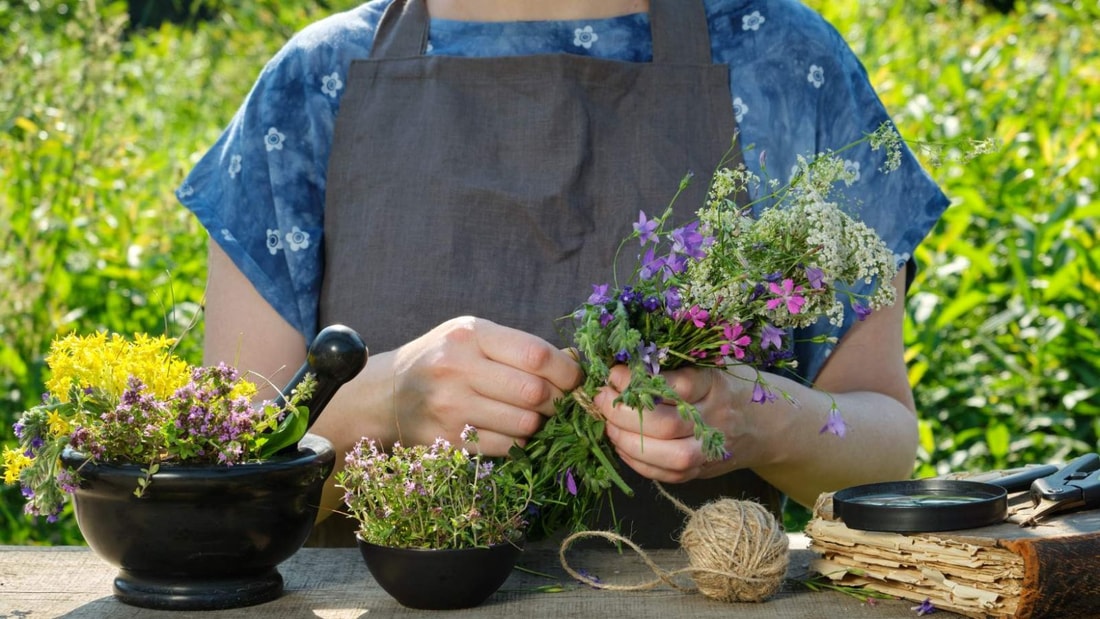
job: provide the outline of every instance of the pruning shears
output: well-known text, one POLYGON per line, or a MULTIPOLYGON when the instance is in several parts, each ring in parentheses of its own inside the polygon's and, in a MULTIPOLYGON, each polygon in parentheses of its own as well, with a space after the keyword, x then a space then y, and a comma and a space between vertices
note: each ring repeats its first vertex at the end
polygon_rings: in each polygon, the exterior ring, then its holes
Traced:
POLYGON ((1063 468, 1048 476, 1037 479, 1031 484, 1030 493, 1034 511, 1021 523, 1021 527, 1034 526, 1049 516, 1085 507, 1100 507, 1100 455, 1093 453, 1075 458, 1063 468))

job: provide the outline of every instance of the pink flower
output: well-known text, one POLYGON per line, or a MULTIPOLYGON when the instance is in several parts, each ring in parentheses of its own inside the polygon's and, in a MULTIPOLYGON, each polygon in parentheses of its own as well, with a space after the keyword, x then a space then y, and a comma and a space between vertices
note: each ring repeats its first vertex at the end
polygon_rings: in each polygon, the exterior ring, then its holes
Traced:
POLYGON ((785 304, 788 312, 791 314, 798 314, 807 300, 799 294, 805 289, 801 286, 795 286, 792 279, 786 277, 780 285, 774 282, 769 284, 769 291, 777 297, 767 301, 766 306, 768 310, 773 310, 785 304))
POLYGON ((723 335, 727 342, 721 345, 720 351, 723 356, 729 356, 732 354, 738 360, 745 358, 745 348, 751 343, 751 339, 748 335, 744 334, 744 327, 740 324, 732 325, 727 323, 723 329, 723 335))

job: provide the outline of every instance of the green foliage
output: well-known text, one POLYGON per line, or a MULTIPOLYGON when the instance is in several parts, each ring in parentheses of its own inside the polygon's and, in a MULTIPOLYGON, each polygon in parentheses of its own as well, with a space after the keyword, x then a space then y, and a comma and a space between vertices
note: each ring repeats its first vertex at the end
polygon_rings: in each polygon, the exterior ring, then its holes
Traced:
MULTIPOLYGON (((45 377, 44 355, 51 340, 62 333, 97 331, 182 335, 200 314, 205 278, 205 235, 192 216, 180 207, 171 193, 200 155, 216 140, 267 59, 297 30, 316 17, 314 3, 250 2, 224 10, 217 21, 181 28, 172 24, 127 34, 127 3, 86 0, 0 0, 0 59, 0 196, 0 330, 0 447, 16 446, 10 427, 19 413, 40 401, 45 377)), ((24 502, 17 487, 0 488, 0 543, 77 543, 81 537, 67 511, 58 526, 30 520, 22 512, 24 502)), ((181 341, 177 353, 193 363, 200 360, 201 324, 181 341)))
MULTIPOLYGON (((1100 415, 1100 239, 1097 188, 1100 158, 1100 6, 1084 0, 1016 3, 1016 11, 1005 16, 976 1, 807 0, 833 22, 859 55, 905 137, 937 142, 998 139, 994 152, 968 161, 947 156, 929 170, 953 199, 953 205, 917 257, 923 266, 909 298, 912 320, 905 335, 922 421, 921 475, 1061 459, 1096 449, 1100 415)), ((357 3, 264 0, 224 3, 213 20, 126 32, 127 3, 86 0, 0 0, 0 195, 0 417, 0 445, 14 446, 10 425, 18 413, 39 400, 45 376, 42 357, 55 335, 75 330, 180 334, 199 312, 205 273, 205 235, 170 193, 225 126, 265 62, 293 33, 314 19, 357 3)), ((0 543, 74 543, 81 538, 67 515, 59 526, 27 520, 17 488, 0 492, 0 543)), ((183 357, 198 361, 201 325, 180 344, 183 357)))
POLYGON ((921 477, 951 470, 979 470, 1062 460, 1097 449, 1100 411, 1100 211, 1096 185, 1100 166, 1100 7, 1086 2, 1044 2, 1018 5, 1019 13, 1005 16, 972 3, 925 2, 927 15, 908 3, 868 2, 820 7, 855 47, 905 136, 937 142, 996 139, 992 152, 970 159, 947 156, 938 160, 933 149, 925 149, 931 172, 953 199, 953 205, 917 256, 922 268, 909 299, 911 320, 906 333, 911 376, 922 417, 921 477))

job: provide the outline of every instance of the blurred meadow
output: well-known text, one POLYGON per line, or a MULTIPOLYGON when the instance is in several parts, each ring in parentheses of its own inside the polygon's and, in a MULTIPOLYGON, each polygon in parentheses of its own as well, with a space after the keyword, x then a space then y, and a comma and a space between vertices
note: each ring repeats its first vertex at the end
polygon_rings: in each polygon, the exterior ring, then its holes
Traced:
MULTIPOLYGON (((921 416, 922 443, 915 476, 1062 461, 1097 449, 1100 432, 1100 41, 1100 2, 994 2, 1007 12, 970 0, 807 0, 837 27, 858 54, 896 123, 954 202, 917 256, 921 269, 908 297, 907 356, 921 416), (991 153, 966 157, 969 141, 994 140, 991 153)), ((11 425, 21 411, 41 398, 46 348, 58 333, 101 331, 184 334, 179 351, 192 362, 200 361, 206 235, 171 194, 198 157, 214 142, 265 63, 293 33, 318 17, 356 5, 356 1, 258 0, 131 0, 0 0, 0 142, 0 447, 15 446, 11 425)), ((58 525, 28 519, 18 487, 0 489, 0 544, 82 544, 69 512, 58 525)), ((787 526, 797 529, 806 517, 805 509, 791 508, 787 526)))

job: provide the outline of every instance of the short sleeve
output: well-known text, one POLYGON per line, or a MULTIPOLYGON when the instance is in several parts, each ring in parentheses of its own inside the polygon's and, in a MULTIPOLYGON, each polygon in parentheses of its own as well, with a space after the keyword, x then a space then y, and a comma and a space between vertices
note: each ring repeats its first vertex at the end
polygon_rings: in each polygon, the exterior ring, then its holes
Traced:
MULTIPOLYGON (((832 152, 841 158, 854 179, 850 186, 839 185, 834 196, 848 213, 875 230, 895 256, 899 268, 910 261, 914 250, 936 223, 950 202, 906 145, 892 155, 885 149, 875 150, 866 142, 847 148, 885 125, 892 127, 892 121, 869 80, 866 70, 839 33, 817 13, 793 0, 765 2, 730 2, 725 13, 711 22, 712 36, 728 42, 716 48, 716 59, 730 64, 733 107, 741 132, 740 138, 748 169, 763 179, 787 183, 798 171, 798 158, 832 152), (887 157, 897 157, 897 168, 887 172, 887 157)), ((847 306, 843 324, 838 327, 825 320, 798 333, 795 353, 799 363, 798 373, 803 379, 814 380, 834 346, 807 342, 820 334, 840 340, 857 318, 854 311, 847 306)), ((861 284, 852 292, 860 293, 873 284, 861 284)))
POLYGON ((309 342, 317 332, 317 304, 323 273, 323 220, 326 171, 334 123, 351 58, 366 55, 371 41, 370 14, 346 13, 315 23, 294 37, 266 66, 223 134, 192 170, 175 195, 192 212, 262 297, 309 342))

